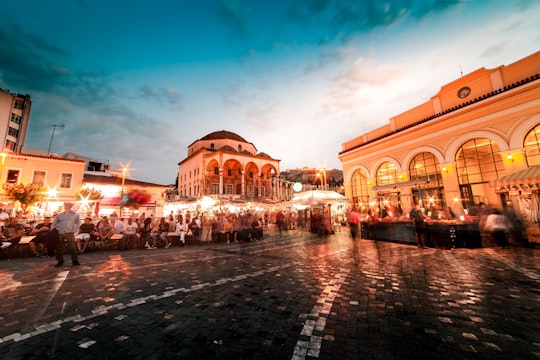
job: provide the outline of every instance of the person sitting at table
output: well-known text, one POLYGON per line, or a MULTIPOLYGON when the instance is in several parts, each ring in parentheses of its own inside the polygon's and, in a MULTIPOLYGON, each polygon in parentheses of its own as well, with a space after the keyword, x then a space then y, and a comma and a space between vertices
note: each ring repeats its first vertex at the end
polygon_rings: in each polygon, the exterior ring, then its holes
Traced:
POLYGON ((11 259, 13 252, 14 247, 19 243, 21 239, 24 234, 24 229, 23 225, 18 222, 16 218, 11 218, 4 228, 4 236, 2 240, 1 250, 7 249, 8 259, 11 259))
POLYGON ((51 217, 48 216, 44 218, 43 223, 38 223, 31 231, 29 235, 32 236, 36 236, 28 244, 29 248, 31 252, 33 257, 40 257, 43 255, 37 252, 37 245, 41 244, 47 248, 47 252, 49 256, 54 256, 54 248, 51 243, 50 239, 51 221, 51 217))
POLYGON ((123 225, 123 236, 120 242, 119 246, 119 250, 128 250, 137 244, 138 240, 137 231, 138 233, 138 223, 134 222, 131 216, 123 225))
POLYGON ((98 236, 99 240, 104 241, 109 240, 114 233, 114 229, 110 223, 107 217, 104 217, 102 221, 98 228, 98 236))
POLYGON ((95 236, 95 227, 90 217, 86 217, 83 223, 79 226, 79 230, 76 236, 76 241, 77 249, 79 253, 84 253, 91 239, 91 238, 95 236), (81 248, 81 240, 85 242, 81 248))

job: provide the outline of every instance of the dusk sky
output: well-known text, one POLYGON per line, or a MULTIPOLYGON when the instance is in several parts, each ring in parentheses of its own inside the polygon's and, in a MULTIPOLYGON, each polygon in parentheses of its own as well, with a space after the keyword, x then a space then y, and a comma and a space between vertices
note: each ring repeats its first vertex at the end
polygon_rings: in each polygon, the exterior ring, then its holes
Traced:
POLYGON ((22 2, 1 1, 0 9, 0 88, 15 93, 29 94, 33 101, 25 147, 48 149, 54 124, 65 124, 56 130, 51 151, 61 154, 69 152, 108 161, 113 168, 129 164, 129 178, 166 185, 174 183, 178 171, 177 164, 187 157, 187 146, 211 132, 222 130, 232 131, 254 144, 257 150, 281 160, 281 170, 303 167, 343 168, 338 158, 342 143, 387 123, 390 118, 430 99, 443 85, 477 69, 508 65, 540 49, 540 1, 410 0, 348 0, 169 0, 140 1, 100 0, 31 0, 22 2))

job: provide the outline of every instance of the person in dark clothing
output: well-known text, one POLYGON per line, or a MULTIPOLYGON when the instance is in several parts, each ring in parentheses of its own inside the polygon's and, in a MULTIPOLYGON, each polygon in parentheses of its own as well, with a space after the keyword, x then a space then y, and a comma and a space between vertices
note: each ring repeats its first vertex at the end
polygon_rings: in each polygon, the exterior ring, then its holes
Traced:
POLYGON ((429 218, 424 213, 420 208, 419 204, 415 204, 415 206, 411 209, 410 214, 410 219, 414 221, 416 238, 417 246, 420 248, 425 248, 425 239, 426 227, 425 220, 429 218))

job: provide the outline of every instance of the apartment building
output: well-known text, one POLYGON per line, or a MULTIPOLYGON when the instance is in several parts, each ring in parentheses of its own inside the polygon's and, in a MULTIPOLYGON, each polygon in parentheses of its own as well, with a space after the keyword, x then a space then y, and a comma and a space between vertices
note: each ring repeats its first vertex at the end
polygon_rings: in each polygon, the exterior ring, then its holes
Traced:
POLYGON ((24 143, 31 107, 31 100, 30 95, 14 94, 9 92, 8 90, 0 89, 0 140, 2 143, 2 149, 16 152, 21 151, 24 143))

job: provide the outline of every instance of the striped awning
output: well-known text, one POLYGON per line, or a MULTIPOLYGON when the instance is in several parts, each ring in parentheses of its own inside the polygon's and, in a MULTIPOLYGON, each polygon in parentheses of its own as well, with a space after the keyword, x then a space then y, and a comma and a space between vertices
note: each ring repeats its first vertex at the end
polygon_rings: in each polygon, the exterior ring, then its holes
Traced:
POLYGON ((490 185, 495 188, 496 192, 506 192, 512 190, 537 190, 540 185, 540 165, 535 165, 504 176, 490 182, 490 185))

